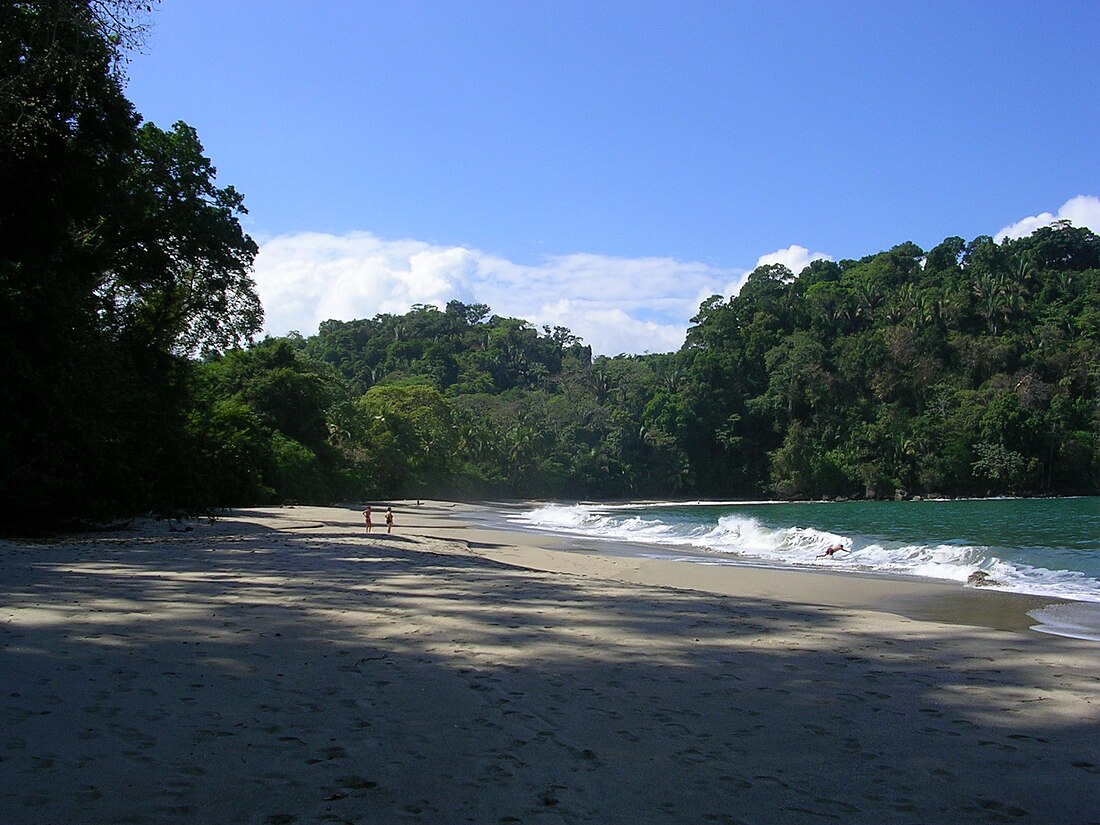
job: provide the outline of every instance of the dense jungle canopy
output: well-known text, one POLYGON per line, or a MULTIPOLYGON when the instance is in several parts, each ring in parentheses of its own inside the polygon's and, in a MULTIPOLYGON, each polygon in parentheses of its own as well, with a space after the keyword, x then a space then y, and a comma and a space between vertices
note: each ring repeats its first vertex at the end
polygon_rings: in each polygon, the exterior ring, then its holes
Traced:
POLYGON ((239 225, 244 200, 231 186, 219 187, 194 128, 179 122, 166 131, 142 120, 124 95, 121 68, 127 47, 140 40, 145 3, 65 0, 0 3, 0 270, 0 489, 9 530, 134 514, 289 501, 320 503, 406 496, 613 497, 888 497, 914 495, 1063 494, 1100 492, 1100 237, 1062 222, 1015 240, 948 238, 928 251, 908 242, 857 260, 817 261, 798 274, 776 265, 757 268, 737 296, 704 301, 678 353, 597 358, 571 331, 498 316, 485 305, 415 306, 407 314, 322 324, 316 335, 255 340, 264 316, 250 272, 258 247, 239 225))

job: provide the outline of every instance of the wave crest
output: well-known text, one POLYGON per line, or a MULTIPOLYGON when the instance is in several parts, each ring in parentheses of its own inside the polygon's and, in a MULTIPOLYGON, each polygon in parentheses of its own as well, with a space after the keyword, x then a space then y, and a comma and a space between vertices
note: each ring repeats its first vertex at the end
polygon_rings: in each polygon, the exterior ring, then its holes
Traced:
POLYGON ((643 506, 603 508, 589 504, 551 505, 540 507, 519 516, 521 522, 532 528, 608 541, 632 542, 702 551, 708 564, 722 561, 802 567, 812 567, 919 577, 966 583, 969 576, 980 569, 1001 589, 1068 599, 1100 602, 1100 582, 1076 571, 1055 570, 1005 561, 987 547, 946 544, 903 544, 837 534, 805 526, 769 527, 755 518, 737 514, 722 515, 709 524, 693 518, 673 519, 658 513, 646 513, 643 506), (826 556, 825 549, 840 545, 844 551, 826 556))

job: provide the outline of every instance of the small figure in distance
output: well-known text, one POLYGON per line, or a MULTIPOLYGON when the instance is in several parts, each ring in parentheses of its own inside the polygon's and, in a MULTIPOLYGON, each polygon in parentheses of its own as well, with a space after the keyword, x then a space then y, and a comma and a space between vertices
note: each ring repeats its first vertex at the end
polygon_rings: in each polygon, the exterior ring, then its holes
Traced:
POLYGON ((385 520, 387 528, 387 533, 391 533, 392 531, 394 517, 391 507, 387 507, 387 510, 385 516, 385 520))
POLYGON ((372 527, 372 517, 371 506, 368 504, 366 508, 363 512, 365 520, 365 532, 370 534, 372 527))
POLYGON ((817 558, 827 557, 831 558, 838 552, 848 550, 841 544, 835 544, 825 549, 823 553, 817 556, 817 558))

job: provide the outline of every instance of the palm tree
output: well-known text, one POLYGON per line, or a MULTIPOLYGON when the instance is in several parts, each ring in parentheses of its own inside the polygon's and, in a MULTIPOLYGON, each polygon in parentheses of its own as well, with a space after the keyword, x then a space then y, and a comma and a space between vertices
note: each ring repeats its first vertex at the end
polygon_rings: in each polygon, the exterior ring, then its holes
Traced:
POLYGON ((607 368, 607 363, 605 359, 598 359, 589 370, 588 381, 598 404, 604 406, 613 388, 613 380, 607 368))
POLYGON ((867 280, 862 280, 855 286, 856 306, 856 316, 865 319, 869 324, 873 319, 875 310, 883 301, 883 294, 879 286, 867 280))
POLYGON ((1013 289, 1007 277, 1002 273, 983 273, 975 279, 972 290, 977 300, 977 311, 985 320, 991 334, 998 335, 1000 331, 997 319, 1003 319, 1007 322, 1021 307, 1021 300, 1018 290, 1013 289))

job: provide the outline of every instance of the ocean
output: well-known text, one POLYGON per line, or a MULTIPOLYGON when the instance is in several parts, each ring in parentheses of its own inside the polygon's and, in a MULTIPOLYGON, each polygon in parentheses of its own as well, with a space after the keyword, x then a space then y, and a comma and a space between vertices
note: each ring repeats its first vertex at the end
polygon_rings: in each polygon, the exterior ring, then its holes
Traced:
POLYGON ((588 503, 539 505, 512 515, 513 524, 531 529, 631 546, 637 554, 704 564, 734 564, 828 570, 952 581, 964 585, 977 570, 986 574, 989 588, 1088 603, 1077 611, 1061 609, 1062 624, 1073 624, 1073 615, 1084 616, 1087 627, 1075 636, 1100 638, 1100 496, 1075 498, 827 502, 713 501, 614 504, 588 503), (825 550, 839 545, 842 549, 828 556, 825 550))

